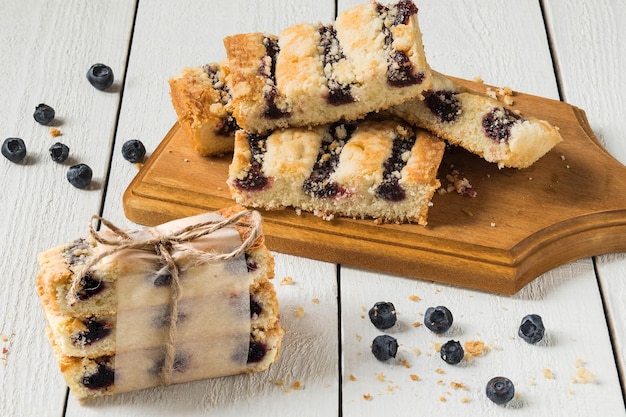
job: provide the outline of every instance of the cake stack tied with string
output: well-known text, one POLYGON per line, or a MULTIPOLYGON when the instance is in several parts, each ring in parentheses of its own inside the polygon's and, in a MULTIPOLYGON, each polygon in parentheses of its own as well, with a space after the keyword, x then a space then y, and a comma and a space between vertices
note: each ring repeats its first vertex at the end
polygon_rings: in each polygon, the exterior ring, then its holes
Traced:
POLYGON ((99 216, 91 219, 89 236, 42 252, 38 258, 40 269, 37 280, 37 289, 47 320, 48 337, 67 384, 78 399, 83 399, 196 380, 265 370, 276 360, 283 335, 275 291, 270 279, 274 277, 274 260, 264 243, 260 214, 236 206, 226 209, 174 221, 151 228, 129 231, 120 229, 99 216), (94 221, 100 221, 107 229, 95 231, 94 221))

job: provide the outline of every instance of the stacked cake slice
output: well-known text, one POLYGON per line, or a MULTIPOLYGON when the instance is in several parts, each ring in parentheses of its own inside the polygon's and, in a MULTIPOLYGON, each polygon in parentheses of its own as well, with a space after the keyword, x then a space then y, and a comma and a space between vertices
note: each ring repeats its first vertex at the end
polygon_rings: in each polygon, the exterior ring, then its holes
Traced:
POLYGON ((237 34, 224 39, 227 59, 204 67, 188 68, 170 80, 172 101, 180 122, 196 149, 206 156, 235 152, 227 180, 233 197, 239 204, 268 209, 291 207, 312 212, 328 220, 336 215, 361 218, 370 217, 383 222, 417 222, 425 225, 433 189, 439 186, 436 176, 443 152, 443 141, 462 147, 501 167, 526 168, 535 162, 562 140, 557 128, 542 120, 524 116, 510 106, 489 96, 470 92, 443 75, 431 70, 425 57, 417 16, 417 7, 409 0, 402 0, 386 6, 374 1, 341 12, 333 24, 299 24, 286 28, 278 36, 265 33, 237 34), (223 126, 233 127, 225 139, 223 126))
POLYGON ((39 257, 40 271, 36 286, 48 321, 47 332, 59 365, 68 385, 77 398, 82 399, 207 378, 265 370, 276 359, 282 338, 276 295, 270 280, 274 274, 273 258, 265 246, 258 213, 243 211, 240 206, 171 222, 154 228, 116 234, 108 230, 43 252, 39 257), (180 243, 181 239, 199 231, 205 233, 180 243), (168 242, 157 250, 151 246, 155 241, 168 242), (168 258, 164 258, 159 251, 168 251, 168 258), (206 225, 215 229, 206 234, 206 225))

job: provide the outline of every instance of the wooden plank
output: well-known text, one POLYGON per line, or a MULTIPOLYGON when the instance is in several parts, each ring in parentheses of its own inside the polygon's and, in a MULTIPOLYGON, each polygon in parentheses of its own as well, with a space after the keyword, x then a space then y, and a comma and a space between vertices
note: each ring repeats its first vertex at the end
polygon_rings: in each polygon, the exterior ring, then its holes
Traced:
POLYGON ((86 223, 90 216, 99 211, 105 188, 108 163, 120 98, 120 82, 123 78, 134 11, 134 2, 122 0, 97 4, 74 0, 46 2, 21 0, 2 2, 0 17, 0 54, 2 61, 0 68, 0 106, 2 139, 12 136, 23 137, 28 153, 25 163, 15 164, 0 156, 0 210, 3 220, 0 226, 0 243, 3 254, 0 264, 4 277, 0 282, 0 348, 2 360, 0 367, 0 416, 36 415, 41 416, 60 416, 63 412, 66 387, 45 335, 45 322, 35 290, 36 256, 41 251, 87 233, 86 223), (109 92, 99 92, 88 83, 85 76, 90 66, 98 61, 112 66, 118 81, 109 92), (78 162, 87 163, 93 170, 93 183, 89 190, 77 190, 66 181, 65 172, 69 165, 78 162), (45 103, 57 110, 54 125, 63 135, 55 139, 49 135, 50 126, 40 126, 33 119, 34 108, 40 103, 45 103), (58 140, 70 146, 70 158, 66 164, 56 164, 49 159, 48 147, 58 140))
MULTIPOLYGON (((294 416, 296 412, 300 416, 336 415, 339 402, 338 316, 336 276, 336 265, 276 254, 276 286, 286 333, 279 361, 264 373, 216 379, 142 391, 99 400, 86 407, 80 405, 70 395, 67 416, 132 416, 213 415, 228 416, 255 415, 294 416), (293 277, 294 285, 279 285, 285 276, 293 277), (305 314, 300 318, 295 315, 301 306, 305 314), (295 382, 300 382, 301 389, 292 388, 295 382)), ((158 0, 140 3, 138 12, 113 157, 104 216, 123 228, 137 226, 123 216, 122 195, 137 172, 136 166, 123 160, 120 153, 122 142, 132 138, 141 139, 151 154, 177 119, 169 99, 168 78, 178 73, 182 68, 224 59, 222 40, 228 34, 255 31, 277 32, 288 25, 305 21, 329 21, 333 20, 334 6, 332 1, 294 1, 286 0, 251 2, 242 0, 201 2, 190 0, 179 1, 158 0)))
MULTIPOLYGON (((514 106, 524 114, 547 119, 561 129, 564 141, 530 168, 522 170, 503 169, 457 149, 448 150, 438 175, 445 184, 445 175, 456 169, 467 177, 479 194, 474 199, 454 193, 434 196, 427 228, 417 225, 378 225, 369 220, 337 218, 329 222, 310 215, 297 215, 293 209, 264 212, 269 247, 280 252, 407 276, 430 279, 483 290, 511 294, 544 272, 570 261, 593 255, 626 249, 626 242, 621 237, 626 230, 626 195, 613 192, 626 185, 626 169, 602 149, 586 124, 583 111, 560 102, 517 93, 514 106)), ((202 158, 192 149, 183 131, 175 126, 131 184, 124 196, 126 216, 139 223, 152 224, 232 204, 226 183, 229 158, 202 158)), ((475 91, 484 91, 485 85, 463 82, 475 91)))
MULTIPOLYGON (((432 284, 350 268, 341 268, 341 291, 344 369, 344 416, 388 414, 405 415, 416 410, 425 415, 459 415, 504 416, 512 413, 531 416, 572 415, 623 415, 624 407, 619 395, 619 385, 593 265, 588 258, 548 271, 512 297, 497 296, 445 285, 432 284), (380 333, 363 316, 373 303, 382 300, 395 302, 402 327, 392 334, 401 342, 401 357, 406 358, 411 367, 407 368, 400 364, 382 364, 373 359, 368 350, 372 338, 380 333), (491 348, 484 356, 475 358, 462 366, 448 366, 438 357, 435 347, 449 339, 483 341, 491 348), (456 324, 448 334, 436 337, 422 326, 413 327, 428 306, 446 304, 455 314, 456 324), (511 377, 520 396, 508 407, 496 407, 484 397, 485 381, 496 373, 511 377), (546 345, 531 346, 518 339, 516 329, 522 316, 533 312, 543 315, 549 334, 546 345), (580 358, 583 367, 596 375, 596 382, 587 384, 573 383, 582 368, 577 368, 580 358), (454 381, 464 384, 465 389, 454 389, 450 384, 454 381), (367 392, 373 396, 371 402, 362 398, 367 392), (411 373, 420 376, 418 382, 410 379, 411 373), (410 295, 420 296, 419 301, 410 301, 410 295), (351 381, 349 374, 354 374, 356 381, 351 381)), ((490 83, 510 86, 514 89, 557 99, 558 92, 538 2, 443 1, 418 3, 425 46, 431 65, 442 72, 470 79, 478 75, 490 83)), ((578 30, 586 14, 572 12, 572 17, 566 24, 573 32, 578 30)), ((572 56, 579 66, 583 66, 587 60, 572 56)), ((595 34, 602 32, 598 24, 595 34)))
MULTIPOLYGON (((621 76, 626 65, 622 42, 626 37, 626 29, 622 23, 626 16, 626 6, 623 2, 599 1, 592 4, 581 2, 575 4, 565 1, 550 0, 545 2, 546 18, 552 34, 553 48, 559 70, 564 100, 586 108, 590 123, 609 152, 626 165, 626 120, 623 115, 624 104, 623 98, 626 93, 626 85, 621 76)), ((626 380, 626 302, 624 295, 626 291, 626 257, 624 253, 597 257, 597 269, 613 337, 615 355, 621 371, 622 382, 626 380)), ((626 398, 626 386, 623 385, 623 393, 626 398)))

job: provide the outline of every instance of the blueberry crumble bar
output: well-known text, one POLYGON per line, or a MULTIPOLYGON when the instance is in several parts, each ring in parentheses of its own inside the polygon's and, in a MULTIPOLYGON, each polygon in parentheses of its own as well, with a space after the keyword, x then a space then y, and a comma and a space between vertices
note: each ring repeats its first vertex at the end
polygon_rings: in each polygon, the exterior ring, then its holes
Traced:
POLYGON ((226 81, 231 91, 233 115, 242 128, 253 133, 264 133, 278 128, 326 124, 342 120, 348 121, 360 119, 370 112, 382 110, 410 99, 419 98, 431 85, 431 71, 425 57, 417 16, 417 7, 409 0, 402 0, 395 4, 386 6, 373 1, 341 12, 333 24, 299 24, 286 28, 277 36, 264 33, 252 33, 233 35, 224 39, 227 57, 227 70, 226 81))
POLYGON ((501 167, 525 168, 530 166, 562 140, 559 130, 547 122, 533 117, 526 117, 505 104, 491 97, 470 92, 443 75, 433 71, 433 84, 432 89, 424 93, 424 100, 412 100, 393 107, 388 111, 411 123, 429 130, 454 145, 460 146, 501 167))
POLYGON ((371 120, 337 123, 310 128, 293 128, 275 131, 268 135, 260 135, 241 130, 236 133, 234 157, 229 169, 228 185, 235 200, 241 205, 269 209, 290 207, 311 212, 326 219, 339 215, 358 218, 374 218, 381 222, 415 222, 425 225, 432 196, 440 184, 436 176, 445 147, 445 143, 423 130, 413 128, 406 123, 388 118, 383 120, 371 120))

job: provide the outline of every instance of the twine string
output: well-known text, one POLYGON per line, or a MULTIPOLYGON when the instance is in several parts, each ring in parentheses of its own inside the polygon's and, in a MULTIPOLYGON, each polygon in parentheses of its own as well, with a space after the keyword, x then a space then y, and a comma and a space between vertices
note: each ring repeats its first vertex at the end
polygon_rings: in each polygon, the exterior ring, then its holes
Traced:
POLYGON ((167 268, 171 274, 168 332, 168 336, 163 345, 165 356, 158 377, 161 385, 169 385, 174 364, 176 351, 178 308, 178 302, 182 294, 182 288, 180 280, 180 271, 173 257, 173 253, 182 252, 190 262, 191 267, 210 262, 222 262, 239 257, 249 249, 261 235, 261 220, 259 215, 249 210, 245 210, 220 220, 212 220, 191 225, 169 234, 164 235, 154 228, 147 229, 150 233, 151 237, 139 239, 131 236, 107 220, 97 215, 91 217, 89 225, 90 236, 97 242, 112 248, 98 254, 87 263, 80 273, 75 274, 66 297, 67 301, 70 306, 79 301, 78 289, 90 270, 100 261, 109 256, 125 250, 138 249, 152 252, 159 256, 162 262, 167 268), (197 250, 186 244, 194 241, 229 226, 235 226, 244 227, 249 230, 241 244, 229 252, 225 253, 210 252, 197 250), (94 221, 99 221, 111 231, 115 238, 111 239, 94 229, 94 221), (242 220, 245 216, 250 219, 242 220))

